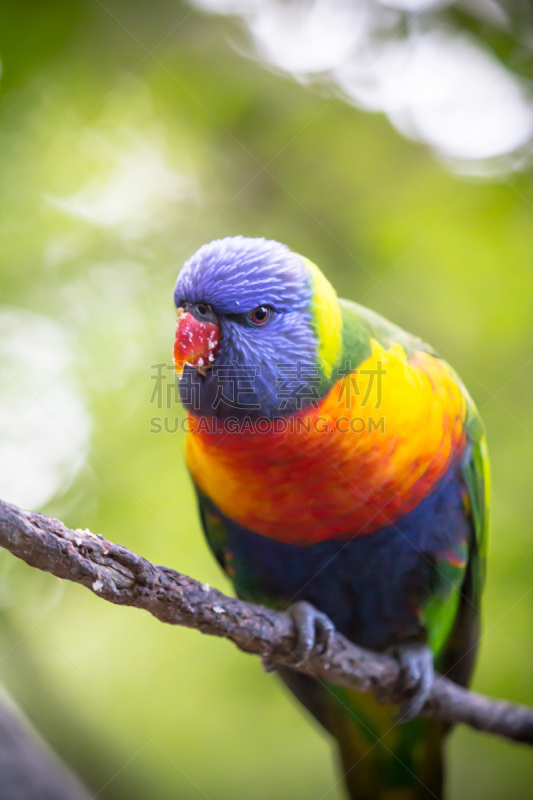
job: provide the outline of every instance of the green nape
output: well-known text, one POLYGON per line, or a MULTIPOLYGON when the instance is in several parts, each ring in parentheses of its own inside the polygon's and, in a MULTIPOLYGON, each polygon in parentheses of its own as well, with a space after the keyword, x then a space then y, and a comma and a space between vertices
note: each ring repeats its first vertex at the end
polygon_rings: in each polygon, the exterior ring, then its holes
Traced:
POLYGON ((427 344, 417 337, 404 331, 378 314, 358 304, 338 297, 333 287, 316 265, 308 259, 301 256, 310 277, 310 283, 313 294, 311 306, 312 324, 317 340, 317 355, 326 391, 349 371, 356 369, 372 352, 371 340, 374 339, 387 349, 393 344, 400 344, 409 358, 416 350, 430 350, 427 344))

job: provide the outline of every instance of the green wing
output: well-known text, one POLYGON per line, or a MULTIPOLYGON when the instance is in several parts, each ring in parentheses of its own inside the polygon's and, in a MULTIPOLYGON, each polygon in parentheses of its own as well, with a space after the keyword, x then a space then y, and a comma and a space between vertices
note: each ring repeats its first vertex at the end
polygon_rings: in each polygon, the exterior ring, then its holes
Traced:
POLYGON ((472 563, 472 592, 471 601, 478 609, 485 576, 486 558, 488 539, 488 509, 490 493, 490 473, 487 446, 483 423, 477 410, 467 391, 458 377, 454 376, 464 395, 466 403, 466 414, 465 427, 467 438, 467 444, 462 469, 471 509, 471 513, 475 535, 475 539, 470 555, 472 563))
POLYGON ((420 338, 406 331, 375 312, 349 300, 339 299, 343 322, 343 358, 352 359, 356 357, 357 361, 361 361, 369 356, 371 352, 371 339, 374 339, 386 348, 396 344, 401 346, 409 358, 417 351, 427 352, 438 357, 434 349, 420 338))

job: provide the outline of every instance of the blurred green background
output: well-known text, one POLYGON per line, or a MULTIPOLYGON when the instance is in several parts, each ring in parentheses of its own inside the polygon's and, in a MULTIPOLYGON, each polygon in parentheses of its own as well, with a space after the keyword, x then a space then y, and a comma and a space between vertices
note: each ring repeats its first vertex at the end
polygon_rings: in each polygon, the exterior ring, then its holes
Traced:
MULTIPOLYGON (((0 259, 0 496, 109 537, 150 559, 231 591, 203 541, 184 463, 182 433, 150 433, 153 416, 181 416, 179 407, 160 410, 152 402, 154 364, 170 362, 174 328, 172 289, 179 267, 201 244, 219 236, 240 234, 278 239, 320 264, 341 295, 362 302, 432 343, 463 376, 486 420, 493 467, 493 520, 481 650, 474 686, 482 692, 533 705, 533 556, 531 528, 533 175, 527 151, 512 163, 504 151, 485 168, 454 163, 419 132, 403 138, 384 116, 355 108, 322 78, 309 85, 256 56, 237 19, 178 2, 52 0, 48 3, 3 1, 0 11, 0 259)), ((163 625, 143 613, 106 604, 82 588, 38 572, 0 552, 0 677, 50 742, 100 798, 315 800, 343 798, 326 739, 258 662, 223 641, 163 625)), ((448 742, 450 799, 523 800, 533 797, 532 751, 461 727, 448 742)), ((512 26, 496 28, 452 7, 445 23, 463 29, 527 79, 532 61, 512 26)), ((428 15, 426 31, 442 19, 428 15)))

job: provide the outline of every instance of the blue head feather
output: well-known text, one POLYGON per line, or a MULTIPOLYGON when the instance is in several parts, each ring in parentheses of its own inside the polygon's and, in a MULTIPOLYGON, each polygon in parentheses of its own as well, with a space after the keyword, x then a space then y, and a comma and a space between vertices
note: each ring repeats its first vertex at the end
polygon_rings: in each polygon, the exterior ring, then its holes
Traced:
POLYGON ((214 367, 201 377, 193 367, 186 366, 180 381, 181 400, 191 411, 210 416, 275 416, 302 408, 302 385, 317 381, 317 340, 311 324, 312 289, 310 276, 302 258, 278 242, 237 236, 214 241, 201 247, 185 264, 177 279, 174 296, 177 307, 185 302, 209 304, 218 317, 221 329, 220 345, 214 367), (247 326, 236 320, 235 315, 244 314, 261 305, 270 306, 274 311, 271 320, 263 327, 247 326), (294 378, 296 369, 299 380, 294 378))
POLYGON ((311 296, 309 279, 300 256, 290 251, 284 244, 259 238, 248 238, 237 236, 213 241, 201 247, 184 265, 177 279, 174 297, 177 306, 185 298, 191 302, 207 302, 219 314, 235 314, 248 311, 261 304, 267 304, 281 311, 307 312, 311 296))

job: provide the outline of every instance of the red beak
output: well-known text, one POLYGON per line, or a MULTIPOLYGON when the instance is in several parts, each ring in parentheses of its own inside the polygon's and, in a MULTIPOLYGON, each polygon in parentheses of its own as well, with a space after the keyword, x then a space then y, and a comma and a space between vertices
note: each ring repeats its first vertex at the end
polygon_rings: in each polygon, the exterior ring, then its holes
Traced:
POLYGON ((174 349, 174 361, 176 372, 181 372, 185 364, 193 366, 202 374, 213 365, 219 347, 220 329, 218 325, 212 322, 198 320, 192 313, 179 308, 174 349))

